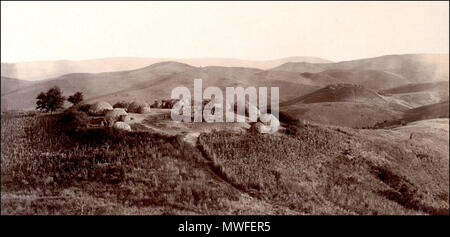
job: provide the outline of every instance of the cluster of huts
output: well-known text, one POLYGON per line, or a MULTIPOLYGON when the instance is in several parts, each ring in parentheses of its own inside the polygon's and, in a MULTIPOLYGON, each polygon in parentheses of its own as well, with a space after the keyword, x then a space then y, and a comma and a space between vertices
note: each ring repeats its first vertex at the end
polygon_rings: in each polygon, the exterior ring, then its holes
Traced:
POLYGON ((117 103, 113 106, 107 102, 99 102, 95 103, 90 106, 88 111, 88 115, 97 117, 90 120, 90 124, 96 126, 105 126, 112 127, 117 130, 131 131, 131 126, 127 123, 134 119, 129 113, 137 113, 142 114, 149 113, 151 109, 148 103, 142 102, 137 102, 136 101, 129 103, 121 102, 117 103))
POLYGON ((168 99, 166 100, 155 100, 153 104, 152 103, 151 108, 161 108, 170 109, 180 100, 178 99, 168 99))
MULTIPOLYGON (((180 100, 174 99, 167 100, 156 100, 151 106, 147 103, 134 101, 130 103, 121 101, 113 105, 106 102, 98 102, 89 106, 88 115, 95 117, 90 120, 90 126, 105 126, 112 127, 117 130, 127 131, 131 131, 131 127, 128 123, 134 119, 129 113, 145 114, 150 112, 152 108, 163 108, 170 109, 180 100)), ((261 113, 258 108, 251 108, 258 112, 259 121, 251 124, 251 130, 260 133, 273 133, 279 130, 280 123, 276 117, 269 113, 261 113)), ((245 105, 246 116, 248 116, 249 109, 254 106, 247 103, 245 105)), ((227 105, 225 110, 232 110, 236 111, 236 105, 232 106, 227 105)), ((208 101, 203 101, 203 106, 210 102, 208 101)))
MULTIPOLYGON (((257 113, 258 121, 256 122, 250 123, 250 130, 258 133, 273 133, 278 131, 280 127, 280 123, 278 119, 273 115, 269 113, 261 113, 259 109, 255 106, 246 101, 245 106, 245 116, 249 116, 248 112, 249 112, 250 108, 255 110, 257 113)), ((155 101, 152 107, 157 108, 171 108, 180 100, 176 99, 168 100, 155 101)), ((225 111, 237 111, 237 104, 231 105, 226 103, 226 106, 222 109, 225 111)), ((202 107, 211 102, 211 100, 203 100, 202 107)), ((212 111, 214 114, 214 108, 222 107, 222 104, 218 103, 220 104, 216 104, 212 111)), ((194 113, 192 109, 191 119, 193 119, 194 113)), ((194 101, 192 100, 190 105, 194 105, 194 101)))

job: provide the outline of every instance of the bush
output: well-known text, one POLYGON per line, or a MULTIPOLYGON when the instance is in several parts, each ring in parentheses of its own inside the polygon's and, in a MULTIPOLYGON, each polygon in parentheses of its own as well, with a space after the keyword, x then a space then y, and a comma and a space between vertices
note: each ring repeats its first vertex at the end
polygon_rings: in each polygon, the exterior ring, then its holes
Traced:
POLYGON ((286 127, 285 133, 288 134, 295 136, 300 134, 302 130, 306 128, 306 124, 302 121, 285 113, 280 112, 279 116, 280 122, 281 122, 285 123, 285 127, 286 127))
POLYGON ((113 108, 122 108, 127 109, 130 103, 129 103, 125 101, 120 101, 118 102, 113 105, 113 108))
POLYGON ((148 103, 142 102, 138 102, 134 101, 128 105, 127 112, 133 113, 137 113, 142 114, 149 113, 150 111, 150 105, 149 107, 148 103))
POLYGON ((73 104, 76 105, 82 102, 83 100, 83 96, 82 92, 76 92, 74 95, 70 96, 69 96, 67 100, 73 104))
POLYGON ((47 112, 52 112, 63 107, 64 101, 66 98, 63 96, 61 91, 59 87, 56 86, 51 88, 45 93, 41 91, 36 98, 37 99, 36 104, 36 109, 47 112))
POLYGON ((79 104, 73 105, 73 106, 69 108, 69 110, 73 110, 75 111, 88 113, 89 110, 91 106, 92 105, 88 104, 81 103, 79 104))
POLYGON ((75 131, 81 128, 86 128, 89 121, 88 115, 84 112, 79 111, 74 108, 73 108, 66 110, 61 116, 58 125, 64 131, 75 131))
POLYGON ((91 105, 89 104, 81 104, 79 105, 78 106, 78 110, 86 113, 89 111, 91 105))

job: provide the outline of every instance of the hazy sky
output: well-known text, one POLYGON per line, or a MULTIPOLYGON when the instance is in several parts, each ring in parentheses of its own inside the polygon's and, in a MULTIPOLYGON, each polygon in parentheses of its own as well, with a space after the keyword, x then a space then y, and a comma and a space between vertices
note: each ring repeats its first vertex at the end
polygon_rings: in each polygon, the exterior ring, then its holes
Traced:
POLYGON ((388 54, 421 53, 449 53, 449 2, 232 2, 54 2, 1 2, 1 62, 8 62, 65 59, 75 60, 95 58, 127 56, 180 58, 217 57, 226 57, 248 59, 270 59, 293 56, 315 56, 337 61, 378 56, 388 54))

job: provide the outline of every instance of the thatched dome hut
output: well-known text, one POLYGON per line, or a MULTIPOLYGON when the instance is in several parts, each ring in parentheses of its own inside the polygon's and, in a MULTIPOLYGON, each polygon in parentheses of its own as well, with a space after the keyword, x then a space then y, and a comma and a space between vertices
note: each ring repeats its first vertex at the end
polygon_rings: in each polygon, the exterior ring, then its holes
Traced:
POLYGON ((108 111, 105 115, 105 119, 108 123, 110 125, 117 121, 122 121, 122 117, 124 117, 128 115, 128 113, 124 110, 126 109, 120 108, 115 108, 112 110, 108 111))
POLYGON ((119 120, 120 121, 124 122, 128 122, 134 119, 132 118, 134 117, 132 117, 128 115, 124 115, 126 116, 121 116, 119 120))
POLYGON ((254 122, 256 123, 251 123, 250 126, 249 130, 252 132, 257 133, 262 133, 262 127, 265 125, 260 122, 254 122))
POLYGON ((259 117, 259 119, 264 126, 261 127, 260 132, 263 133, 273 133, 278 131, 280 124, 279 120, 273 115, 271 113, 267 113, 265 114, 261 114, 259 117))
POLYGON ((113 126, 114 129, 118 131, 131 131, 131 126, 124 122, 122 122, 118 121, 120 122, 115 122, 113 126))
POLYGON ((154 108, 162 108, 163 104, 164 103, 160 100, 155 100, 154 103, 149 107, 154 108))
POLYGON ((98 102, 96 103, 91 105, 89 109, 89 114, 95 116, 104 116, 108 111, 113 110, 113 108, 109 103, 105 102, 98 102))
POLYGON ((133 113, 137 113, 142 114, 149 113, 150 111, 150 107, 148 103, 143 102, 139 102, 133 101, 135 102, 130 103, 128 107, 128 112, 133 113))
POLYGON ((120 102, 116 102, 113 106, 113 108, 123 108, 126 112, 127 110, 127 109, 130 103, 125 101, 118 101, 120 102))

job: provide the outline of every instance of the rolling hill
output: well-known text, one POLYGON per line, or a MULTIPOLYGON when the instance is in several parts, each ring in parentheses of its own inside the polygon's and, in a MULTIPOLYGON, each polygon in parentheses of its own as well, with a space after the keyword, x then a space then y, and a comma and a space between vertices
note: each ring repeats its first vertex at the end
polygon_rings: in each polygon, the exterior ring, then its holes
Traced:
POLYGON ((22 79, 27 80, 39 80, 59 77, 65 74, 78 73, 96 73, 131 70, 142 68, 152 64, 168 61, 173 61, 199 67, 213 66, 232 67, 246 67, 264 69, 272 68, 288 62, 330 63, 331 61, 315 57, 292 57, 270 60, 247 60, 228 58, 200 58, 184 59, 162 58, 150 58, 128 57, 117 57, 115 58, 107 58, 86 60, 74 61, 67 60, 23 62, 15 63, 1 63, 1 72, 2 76, 22 79))
POLYGON ((438 82, 420 83, 410 84, 381 91, 380 93, 402 101, 406 104, 411 107, 418 107, 431 104, 438 103, 449 99, 449 86, 448 81, 440 81, 438 82))
POLYGON ((307 73, 317 73, 326 70, 329 66, 330 68, 329 64, 318 65, 313 63, 301 62, 289 62, 276 67, 275 67, 269 70, 274 71, 284 71, 288 72, 307 73))
POLYGON ((375 103, 380 104, 388 102, 384 98, 372 90, 358 85, 348 84, 337 84, 327 86, 311 93, 280 104, 281 108, 282 107, 290 105, 297 103, 306 103, 304 104, 327 102, 344 102, 346 101, 350 102, 371 103, 375 103))
MULTIPOLYGON (((358 85, 346 84, 338 84, 325 87, 306 95, 302 96, 280 103, 280 107, 281 111, 293 117, 318 123, 332 125, 352 127, 358 128, 365 127, 389 127, 422 120, 442 118, 449 118, 449 113, 448 90, 446 95, 441 98, 446 101, 415 107, 396 97, 387 95, 381 95, 374 91, 358 85)), ((414 85, 398 88, 394 88, 387 91, 406 91, 430 88, 439 88, 440 83, 434 83, 419 86, 414 85)))
POLYGON ((30 82, 2 77, 2 110, 15 109, 33 109, 36 95, 55 85, 60 87, 66 96, 82 90, 88 103, 101 100, 113 103, 120 100, 144 100, 151 103, 155 99, 168 98, 172 89, 177 86, 186 86, 192 90, 194 78, 203 78, 203 87, 216 86, 222 88, 229 86, 280 86, 281 112, 304 121, 282 121, 285 130, 272 134, 261 134, 245 129, 245 125, 214 123, 180 124, 166 116, 169 110, 153 108, 151 114, 136 114, 131 125, 133 132, 117 133, 108 128, 78 129, 65 133, 60 127, 62 114, 18 113, 2 113, 2 178, 2 190, 8 190, 2 197, 2 214, 79 214, 81 202, 87 214, 325 214, 375 215, 412 214, 448 215, 448 119, 449 115, 448 80, 440 81, 426 70, 402 69, 390 61, 383 70, 377 58, 376 63, 357 63, 362 68, 324 68, 320 71, 308 72, 215 66, 199 67, 172 61, 155 63, 138 69, 114 72, 65 74, 56 78, 37 82, 30 82), (410 75, 397 73, 416 71, 410 75), (425 95, 437 98, 426 100, 425 95), (426 73, 433 78, 423 78, 426 73))
POLYGON ((442 102, 434 104, 414 108, 405 112, 405 114, 402 119, 406 120, 407 122, 411 122, 428 119, 443 118, 448 118, 449 116, 449 100, 442 102))
POLYGON ((178 136, 134 127, 132 132, 116 133, 100 128, 68 133, 61 132, 59 120, 61 114, 27 116, 11 113, 2 115, 2 184, 1 213, 7 215, 53 214, 128 215, 132 214, 161 215, 212 215, 305 215, 448 215, 449 166, 448 151, 448 119, 426 120, 391 129, 358 129, 308 124, 292 124, 289 128, 292 133, 263 134, 225 129, 220 131, 211 129, 197 133, 196 146, 178 136))
POLYGON ((305 120, 323 124, 353 127, 357 128, 374 125, 380 121, 397 119, 402 115, 402 111, 408 110, 409 108, 389 97, 383 96, 372 90, 359 85, 347 84, 339 84, 335 85, 330 85, 306 95, 295 98, 291 100, 280 103, 280 110, 288 115, 305 120))
POLYGON ((17 90, 31 85, 35 83, 33 82, 27 81, 14 78, 4 77, 2 75, 1 80, 1 92, 2 96, 3 94, 17 90))
POLYGON ((421 83, 409 84, 381 91, 382 93, 389 94, 401 94, 419 92, 434 90, 446 90, 448 91, 449 86, 449 82, 447 81, 441 81, 437 82, 421 83))
POLYGON ((203 87, 216 86, 223 89, 228 86, 234 87, 239 86, 247 87, 252 86, 258 87, 263 86, 279 86, 282 101, 299 95, 309 93, 319 88, 313 85, 302 85, 300 76, 292 73, 280 72, 264 73, 265 71, 259 69, 236 67, 197 67, 175 62, 161 62, 136 70, 91 74, 93 73, 80 73, 68 74, 51 80, 47 80, 13 91, 2 94, 2 110, 8 110, 33 109, 35 105, 35 97, 40 91, 44 91, 53 86, 59 86, 65 95, 73 94, 77 91, 82 91, 88 102, 103 100, 113 103, 122 100, 143 100, 151 103, 157 99, 170 98, 170 94, 173 88, 180 86, 189 87, 193 92, 193 79, 198 78, 203 79, 203 87))
POLYGON ((380 70, 350 69, 349 70, 343 69, 330 69, 318 73, 314 73, 306 72, 301 74, 301 76, 309 79, 315 84, 319 84, 325 86, 330 84, 343 83, 347 83, 360 85, 376 90, 380 90, 394 87, 408 83, 407 79, 401 76, 395 74, 380 70))
POLYGON ((360 128, 373 126, 381 121, 388 120, 393 120, 401 118, 402 112, 391 108, 377 105, 349 102, 322 102, 324 103, 301 104, 301 103, 281 108, 280 109, 283 113, 301 120, 321 124, 356 128, 360 128))
POLYGON ((423 120, 438 119, 449 118, 449 100, 437 103, 418 107, 405 111, 401 117, 397 119, 384 121, 376 124, 375 127, 377 128, 396 127, 402 125, 406 125, 406 124, 423 120))
POLYGON ((298 73, 311 84, 324 86, 313 93, 297 97, 280 104, 281 111, 295 117, 315 122, 327 124, 354 127, 370 127, 385 121, 400 121, 404 116, 408 118, 417 117, 420 113, 423 119, 434 118, 443 111, 440 106, 420 107, 448 100, 448 55, 391 55, 382 57, 318 65, 303 63, 288 63, 270 70, 298 73), (354 85, 342 86, 329 86, 336 83, 349 83, 354 85), (421 111, 409 117, 415 107, 421 111))
POLYGON ((88 103, 102 100, 112 103, 122 100, 142 100, 151 103, 155 100, 169 98, 172 89, 178 86, 184 86, 193 89, 193 78, 203 78, 203 87, 214 86, 221 88, 243 86, 267 87, 276 86, 280 87, 280 110, 295 117, 321 123, 354 127, 372 126, 380 122, 400 119, 405 111, 417 107, 448 100, 448 70, 443 67, 448 64, 448 55, 389 55, 381 57, 334 63, 321 63, 291 62, 269 70, 244 67, 233 67, 211 66, 199 67, 172 61, 155 63, 138 69, 113 72, 91 73, 73 73, 42 81, 17 85, 6 79, 2 82, 2 110, 11 110, 34 109, 36 96, 40 91, 44 91, 53 86, 59 86, 66 96, 82 90, 88 103), (5 87, 10 89, 3 90, 4 83, 12 85, 5 87))
POLYGON ((363 59, 333 63, 313 64, 305 62, 299 63, 287 63, 271 69, 275 71, 285 71, 301 73, 309 72, 310 73, 315 73, 333 69, 342 70, 375 70, 393 74, 392 76, 402 77, 410 83, 423 83, 423 82, 448 80, 449 72, 449 58, 448 54, 408 54, 406 55, 389 55, 373 58, 363 59))
POLYGON ((298 118, 324 124, 353 127, 387 127, 404 123, 417 121, 427 119, 444 118, 448 118, 448 82, 432 82, 434 83, 411 84, 386 90, 379 93, 373 90, 358 85, 348 84, 344 84, 330 85, 308 94, 280 103, 280 109, 289 115, 298 118), (422 95, 427 95, 433 99, 425 100, 422 95))

